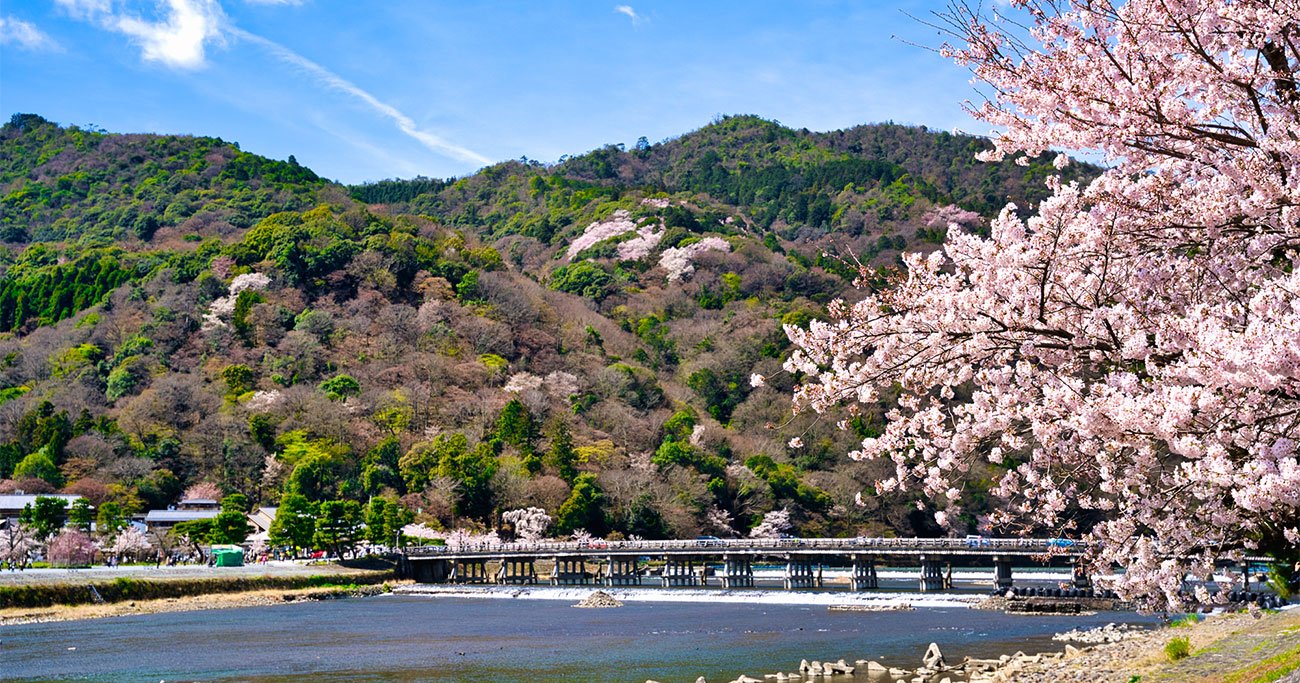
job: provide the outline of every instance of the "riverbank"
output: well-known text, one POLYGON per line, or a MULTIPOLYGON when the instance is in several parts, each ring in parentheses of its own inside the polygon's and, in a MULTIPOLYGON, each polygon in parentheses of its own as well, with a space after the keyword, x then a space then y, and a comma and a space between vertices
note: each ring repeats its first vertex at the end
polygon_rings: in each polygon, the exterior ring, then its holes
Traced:
POLYGON ((220 568, 196 566, 33 571, 8 573, 0 577, 0 625, 84 619, 136 614, 252 606, 384 592, 394 580, 394 573, 382 563, 368 567, 364 564, 347 566, 331 563, 308 564, 285 563, 233 568, 220 568))
POLYGON ((1217 614, 1192 625, 1157 629, 1136 633, 1122 641, 1089 646, 1070 642, 1058 656, 1032 656, 1009 659, 988 675, 970 680, 994 683, 1058 683, 1071 681, 1105 683, 1257 683, 1300 680, 1300 609, 1289 609, 1278 612, 1217 614), (1188 638, 1191 656, 1171 662, 1165 648, 1173 638, 1188 638))
POLYGON ((344 585, 275 590, 271 589, 226 593, 213 593, 181 597, 96 604, 62 605, 34 608, 0 608, 0 627, 16 625, 93 619, 122 616, 269 606, 308 601, 370 596, 388 592, 392 586, 385 584, 371 585, 344 585))

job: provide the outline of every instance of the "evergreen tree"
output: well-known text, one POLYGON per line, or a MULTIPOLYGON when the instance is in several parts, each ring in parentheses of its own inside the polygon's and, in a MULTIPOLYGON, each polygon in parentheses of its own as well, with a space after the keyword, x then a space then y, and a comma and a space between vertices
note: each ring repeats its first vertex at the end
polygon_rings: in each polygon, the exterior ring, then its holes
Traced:
POLYGON ((583 473, 576 477, 570 496, 559 508, 556 521, 557 530, 561 533, 571 533, 578 529, 583 529, 595 535, 603 535, 608 528, 603 507, 604 495, 596 483, 596 476, 591 473, 583 473))
POLYGON ((66 504, 63 499, 45 496, 38 496, 33 503, 26 504, 20 513, 19 522, 30 530, 42 543, 63 526, 66 513, 66 504))
POLYGON ((502 409, 497 422, 497 436, 504 442, 515 446, 527 452, 532 450, 532 443, 536 436, 536 423, 530 412, 518 398, 512 398, 502 409))
POLYGON ((279 546, 289 546, 295 556, 300 550, 311 546, 316 530, 315 507, 304 495, 288 493, 282 497, 274 519, 268 533, 270 543, 279 546))
POLYGON ((346 552, 350 552, 361 535, 362 519, 361 504, 354 500, 332 500, 321 503, 315 530, 314 543, 318 548, 327 549, 338 559, 344 558, 346 552))
POLYGON ((556 471, 559 476, 566 481, 572 483, 577 475, 576 463, 577 455, 570 430, 568 424, 562 420, 556 420, 549 434, 550 446, 545 459, 556 471))
POLYGON ((68 513, 68 524, 73 527, 83 532, 90 532, 94 518, 94 509, 90 502, 84 498, 79 498, 73 501, 68 513))

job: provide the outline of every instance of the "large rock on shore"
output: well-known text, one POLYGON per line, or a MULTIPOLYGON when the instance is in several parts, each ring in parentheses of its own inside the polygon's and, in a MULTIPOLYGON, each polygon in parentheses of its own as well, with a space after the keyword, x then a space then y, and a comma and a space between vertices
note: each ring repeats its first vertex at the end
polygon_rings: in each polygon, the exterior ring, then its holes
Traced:
POLYGON ((945 661, 938 645, 932 642, 927 649, 922 661, 923 667, 932 671, 937 671, 943 669, 945 665, 945 661))

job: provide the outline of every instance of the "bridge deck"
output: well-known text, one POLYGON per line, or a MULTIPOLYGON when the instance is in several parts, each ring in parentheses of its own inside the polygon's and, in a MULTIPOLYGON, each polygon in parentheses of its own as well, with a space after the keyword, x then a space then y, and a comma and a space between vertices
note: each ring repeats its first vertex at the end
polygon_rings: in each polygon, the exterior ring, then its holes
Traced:
POLYGON ((1081 555, 1086 548, 1085 543, 1060 539, 964 539, 948 538, 926 539, 868 538, 822 539, 760 539, 712 540, 555 542, 528 542, 493 544, 473 544, 458 547, 430 546, 405 548, 405 554, 410 560, 433 559, 482 559, 516 557, 544 558, 585 556, 589 557, 664 556, 783 555, 846 555, 859 554, 918 558, 926 555, 959 556, 1051 557, 1072 558, 1081 555))

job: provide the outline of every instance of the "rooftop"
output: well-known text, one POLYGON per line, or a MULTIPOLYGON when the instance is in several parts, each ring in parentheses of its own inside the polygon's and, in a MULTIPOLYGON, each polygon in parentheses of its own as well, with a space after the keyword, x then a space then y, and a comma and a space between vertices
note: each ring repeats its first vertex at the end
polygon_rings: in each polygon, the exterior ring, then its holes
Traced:
POLYGON ((145 517, 146 524, 169 523, 176 523, 215 518, 220 510, 151 510, 145 517))
POLYGON ((67 504, 83 497, 82 496, 73 494, 60 494, 47 493, 43 494, 0 494, 0 510, 20 510, 29 504, 34 504, 36 499, 41 497, 63 499, 67 504))

